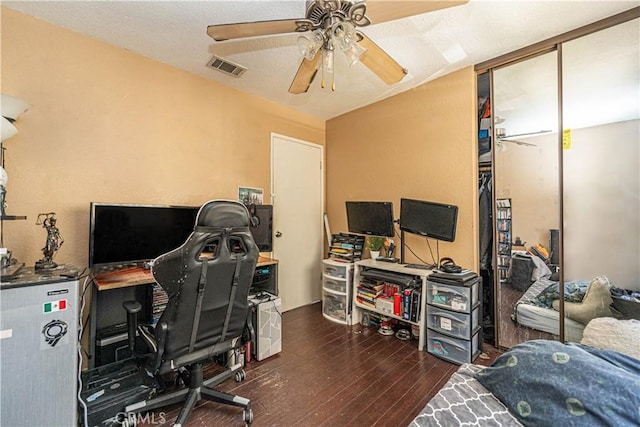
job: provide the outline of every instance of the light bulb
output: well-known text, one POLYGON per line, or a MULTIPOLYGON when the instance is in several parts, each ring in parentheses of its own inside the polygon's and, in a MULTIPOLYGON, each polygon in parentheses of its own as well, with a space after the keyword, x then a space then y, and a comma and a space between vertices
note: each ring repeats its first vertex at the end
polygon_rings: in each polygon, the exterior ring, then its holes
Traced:
POLYGON ((323 45, 324 39, 322 32, 319 30, 314 30, 311 34, 298 37, 297 42, 297 46, 300 53, 304 58, 310 61, 314 58, 318 51, 323 45))
POLYGON ((363 48, 358 44, 354 42, 347 48, 343 50, 343 52, 347 58, 350 66, 351 66, 357 62, 362 54, 367 50, 363 48))
POLYGON ((355 42, 355 27, 351 22, 337 22, 339 23, 334 24, 331 30, 331 37, 341 50, 345 50, 355 42))
POLYGON ((307 60, 312 60, 315 55, 315 51, 313 49, 312 42, 308 38, 304 36, 300 36, 297 40, 297 45, 299 53, 307 60))

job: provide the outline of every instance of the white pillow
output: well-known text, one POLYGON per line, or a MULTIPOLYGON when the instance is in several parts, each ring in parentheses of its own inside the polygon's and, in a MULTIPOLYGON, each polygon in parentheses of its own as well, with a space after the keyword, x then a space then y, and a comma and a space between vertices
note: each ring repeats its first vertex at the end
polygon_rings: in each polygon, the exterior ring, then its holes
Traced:
POLYGON ((620 320, 609 317, 603 317, 591 320, 585 327, 581 344, 602 349, 614 350, 625 354, 640 360, 640 321, 635 319, 625 320, 620 320))

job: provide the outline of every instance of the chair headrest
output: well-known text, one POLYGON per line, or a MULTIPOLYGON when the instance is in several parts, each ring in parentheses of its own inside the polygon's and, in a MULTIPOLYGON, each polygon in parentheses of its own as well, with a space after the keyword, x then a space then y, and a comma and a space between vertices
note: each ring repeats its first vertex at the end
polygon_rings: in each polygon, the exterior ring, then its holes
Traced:
POLYGON ((198 231, 198 228, 222 228, 220 229, 249 227, 250 223, 250 218, 249 213, 245 205, 237 201, 229 200, 212 200, 204 204, 198 212, 196 220, 195 231, 198 231))

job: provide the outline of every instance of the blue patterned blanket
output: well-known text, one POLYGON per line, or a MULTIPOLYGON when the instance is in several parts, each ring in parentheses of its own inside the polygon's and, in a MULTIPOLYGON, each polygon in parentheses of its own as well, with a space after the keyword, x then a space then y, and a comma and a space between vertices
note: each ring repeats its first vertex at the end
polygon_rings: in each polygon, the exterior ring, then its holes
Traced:
POLYGON ((516 345, 499 357, 490 367, 483 369, 476 374, 476 379, 497 397, 524 426, 640 426, 640 361, 615 351, 597 349, 577 344, 565 344, 555 341, 535 340, 516 345))
MULTIPOLYGON (((564 282, 564 299, 568 302, 581 303, 590 282, 585 280, 577 280, 575 281, 570 281, 564 282)), ((559 282, 554 282, 531 301, 533 304, 541 307, 552 308, 553 301, 559 299, 559 282)))

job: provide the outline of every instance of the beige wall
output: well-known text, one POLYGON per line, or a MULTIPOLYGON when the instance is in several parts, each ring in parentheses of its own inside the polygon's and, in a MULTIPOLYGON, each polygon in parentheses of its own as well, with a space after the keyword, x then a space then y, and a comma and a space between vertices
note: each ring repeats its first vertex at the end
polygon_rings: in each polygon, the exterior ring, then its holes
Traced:
POLYGON ((517 236, 529 247, 540 244, 549 249, 550 229, 560 229, 559 170, 558 137, 557 132, 528 138, 521 140, 536 146, 519 145, 515 143, 503 142, 504 148, 497 148, 495 154, 495 194, 497 199, 510 198, 512 207, 512 238, 514 242, 517 236))
POLYGON ((237 198, 237 186, 262 187, 268 195, 270 184, 270 133, 275 132, 319 144, 325 144, 325 125, 323 121, 258 98, 243 94, 224 86, 2 7, 1 92, 25 99, 32 107, 15 122, 20 134, 2 144, 6 149, 6 168, 10 178, 8 186, 8 214, 28 215, 27 221, 4 221, 4 243, 19 260, 31 265, 41 257, 46 235, 45 230, 35 224, 38 213, 55 211, 65 243, 54 260, 83 267, 87 265, 90 201, 160 204, 198 205, 212 198, 237 198))
MULTIPOLYGON (((327 211, 332 233, 347 231, 345 200, 377 200, 394 202, 395 218, 399 217, 400 199, 404 197, 459 205, 457 236, 454 243, 439 242, 440 257, 453 257, 458 264, 476 270, 478 263, 477 213, 477 161, 476 126, 473 119, 476 114, 476 74, 471 67, 445 76, 404 93, 327 121, 327 211)), ((432 262, 425 239, 410 235, 407 240, 410 247, 426 262, 432 262)), ((408 251, 406 262, 417 261, 408 251)), ((435 256, 436 242, 430 239, 435 256)))

